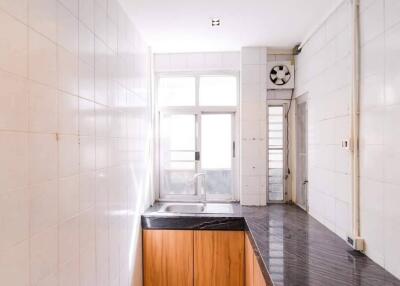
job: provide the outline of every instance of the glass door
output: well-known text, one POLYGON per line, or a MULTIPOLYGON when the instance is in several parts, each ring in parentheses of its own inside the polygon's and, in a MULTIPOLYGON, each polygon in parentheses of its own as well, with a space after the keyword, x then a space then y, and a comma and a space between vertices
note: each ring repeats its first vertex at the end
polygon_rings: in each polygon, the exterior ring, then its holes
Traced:
POLYGON ((229 113, 220 113, 216 114, 210 113, 203 113, 201 116, 201 134, 200 139, 201 156, 200 165, 201 171, 204 175, 205 193, 207 200, 231 200, 233 192, 233 161, 235 157, 234 126, 233 122, 234 118, 233 114, 229 113))
POLYGON ((233 199, 233 170, 235 153, 234 134, 234 113, 201 113, 195 114, 173 113, 161 113, 160 120, 160 198, 164 199, 185 200, 220 201, 233 199))
POLYGON ((178 196, 184 200, 197 195, 197 184, 195 176, 198 170, 198 162, 196 161, 197 141, 197 130, 196 115, 192 114, 184 114, 162 113, 160 117, 160 187, 161 197, 168 199, 178 196))

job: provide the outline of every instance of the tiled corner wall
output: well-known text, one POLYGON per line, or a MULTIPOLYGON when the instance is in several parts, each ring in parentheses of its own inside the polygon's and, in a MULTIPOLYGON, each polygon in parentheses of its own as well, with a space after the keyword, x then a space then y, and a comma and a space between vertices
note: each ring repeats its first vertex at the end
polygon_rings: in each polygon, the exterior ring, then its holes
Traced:
POLYGON ((308 106, 308 149, 309 153, 308 164, 309 186, 308 191, 309 213, 341 237, 344 238, 351 233, 351 215, 352 211, 351 204, 351 153, 341 147, 341 141, 350 137, 351 133, 351 123, 350 114, 352 70, 351 41, 351 7, 349 1, 345 1, 321 26, 308 43, 304 46, 300 55, 296 59, 296 97, 307 92, 308 106))
POLYGON ((241 203, 244 205, 266 205, 266 181, 267 175, 266 164, 267 149, 266 138, 266 99, 267 91, 266 87, 267 53, 267 49, 262 47, 246 47, 241 49, 241 75, 240 124, 241 144, 240 148, 241 152, 240 169, 240 191, 241 203))
POLYGON ((148 49, 116 0, 23 0, 15 1, 1 0, 0 6, 0 284, 13 286, 32 285, 86 286, 117 285, 141 285, 140 211, 147 205, 149 164, 148 151, 151 111, 150 107, 148 49))
MULTIPOLYGON (((393 0, 360 0, 361 60, 361 80, 360 157, 361 235, 365 240, 366 254, 396 276, 400 278, 400 265, 398 261, 400 250, 398 239, 400 232, 400 210, 398 206, 400 199, 400 174, 398 170, 400 133, 397 125, 400 120, 400 87, 399 83, 400 63, 398 55, 400 51, 400 2, 393 0)), ((350 131, 349 108, 351 97, 350 81, 351 63, 349 56, 351 49, 351 35, 349 30, 351 18, 351 6, 347 0, 322 27, 305 47, 297 60, 297 95, 307 92, 309 101, 309 168, 310 176, 309 197, 311 214, 342 237, 350 233, 351 219, 351 185, 349 171, 350 155, 339 148, 340 140, 348 136, 350 131)))
POLYGON ((400 246, 398 242, 400 234, 400 169, 399 165, 400 157, 400 129, 398 125, 400 120, 400 2, 396 0, 361 0, 361 118, 360 123, 361 205, 361 233, 366 242, 366 254, 400 279, 400 246))

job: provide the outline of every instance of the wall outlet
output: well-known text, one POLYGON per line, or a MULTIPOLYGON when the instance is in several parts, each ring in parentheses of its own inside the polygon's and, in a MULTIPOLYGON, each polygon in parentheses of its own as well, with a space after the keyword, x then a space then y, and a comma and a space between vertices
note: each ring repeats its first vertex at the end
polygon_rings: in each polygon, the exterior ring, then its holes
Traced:
POLYGON ((349 139, 346 139, 342 140, 341 144, 342 148, 347 150, 351 150, 351 140, 349 139))
POLYGON ((358 251, 363 251, 364 249, 364 239, 360 237, 353 238, 351 237, 347 237, 347 243, 354 249, 358 251))

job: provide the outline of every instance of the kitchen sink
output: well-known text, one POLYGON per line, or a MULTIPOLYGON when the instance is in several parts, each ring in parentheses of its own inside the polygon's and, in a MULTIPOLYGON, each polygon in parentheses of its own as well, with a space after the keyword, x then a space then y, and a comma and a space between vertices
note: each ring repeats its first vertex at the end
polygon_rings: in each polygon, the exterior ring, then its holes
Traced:
POLYGON ((231 204, 215 203, 204 203, 206 204, 200 203, 166 203, 160 208, 159 212, 168 213, 194 214, 229 214, 233 213, 233 209, 231 204))

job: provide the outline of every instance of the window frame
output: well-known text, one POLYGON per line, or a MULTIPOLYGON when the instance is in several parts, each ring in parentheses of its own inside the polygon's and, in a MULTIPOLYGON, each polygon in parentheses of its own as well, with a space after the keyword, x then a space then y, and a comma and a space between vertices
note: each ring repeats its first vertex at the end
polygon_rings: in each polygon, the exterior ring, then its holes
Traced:
POLYGON ((235 143, 235 157, 232 165, 233 185, 231 198, 227 199, 223 197, 211 201, 216 202, 239 201, 239 159, 240 157, 239 152, 240 148, 239 143, 239 125, 240 121, 239 114, 240 84, 240 73, 235 71, 196 71, 192 72, 161 72, 155 73, 154 80, 155 124, 155 141, 154 180, 155 198, 159 201, 170 201, 195 202, 201 199, 199 196, 183 195, 171 195, 162 197, 161 190, 161 172, 160 149, 161 145, 160 138, 160 126, 161 114, 165 113, 182 114, 193 114, 197 116, 207 113, 231 113, 233 116, 233 140, 235 143), (236 106, 199 106, 200 84, 200 76, 232 76, 236 78, 236 106), (195 77, 195 106, 158 106, 158 88, 159 80, 166 77, 195 77))
POLYGON ((288 128, 287 124, 286 117, 288 110, 288 100, 269 100, 267 103, 266 131, 267 137, 266 144, 267 142, 267 151, 266 156, 267 172, 266 177, 267 175, 266 183, 267 203, 283 203, 287 202, 288 196, 288 181, 284 178, 287 174, 288 167, 287 156, 287 128, 288 128), (282 124, 283 128, 283 165, 282 169, 283 173, 282 183, 283 187, 283 200, 270 200, 269 195, 269 148, 270 150, 269 143, 269 107, 283 107, 283 120, 282 124))

